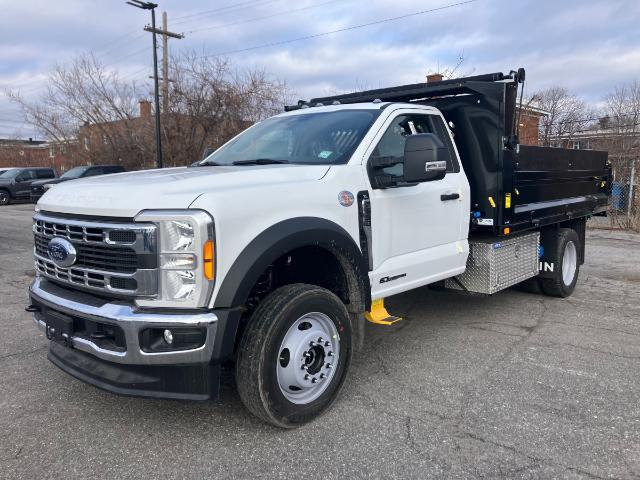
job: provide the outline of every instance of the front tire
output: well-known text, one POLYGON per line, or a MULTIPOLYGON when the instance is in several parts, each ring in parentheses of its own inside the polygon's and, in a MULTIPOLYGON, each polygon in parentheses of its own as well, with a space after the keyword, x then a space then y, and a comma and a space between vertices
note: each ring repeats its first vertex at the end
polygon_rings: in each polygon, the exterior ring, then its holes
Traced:
POLYGON ((282 287, 269 294, 260 304, 252 316, 240 342, 236 367, 236 381, 239 394, 247 409, 266 422, 282 428, 294 428, 312 420, 326 411, 336 399, 344 383, 352 355, 352 331, 349 314, 340 299, 330 291, 313 285, 295 284, 282 287))
POLYGON ((558 230, 558 238, 555 246, 554 261, 555 266, 552 278, 539 278, 540 285, 544 293, 549 296, 565 298, 571 295, 575 288, 579 274, 580 262, 579 258, 580 242, 578 235, 573 229, 563 228, 558 230))
POLYGON ((11 196, 9 192, 5 190, 0 190, 0 206, 9 205, 11 202, 11 196))

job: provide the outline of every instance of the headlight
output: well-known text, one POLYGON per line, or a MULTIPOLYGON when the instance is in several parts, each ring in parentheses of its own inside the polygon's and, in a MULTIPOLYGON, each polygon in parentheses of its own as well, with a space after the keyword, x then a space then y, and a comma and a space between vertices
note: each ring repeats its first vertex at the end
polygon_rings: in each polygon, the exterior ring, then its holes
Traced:
POLYGON ((211 217, 206 212, 195 210, 166 210, 158 211, 148 210, 140 213, 135 217, 136 222, 151 222, 157 224, 158 280, 158 293, 156 298, 148 299, 136 299, 137 305, 145 307, 197 308, 206 306, 213 290, 215 275, 214 223, 211 217))
POLYGON ((54 184, 46 184, 42 187, 45 191, 48 190, 54 186, 54 184))

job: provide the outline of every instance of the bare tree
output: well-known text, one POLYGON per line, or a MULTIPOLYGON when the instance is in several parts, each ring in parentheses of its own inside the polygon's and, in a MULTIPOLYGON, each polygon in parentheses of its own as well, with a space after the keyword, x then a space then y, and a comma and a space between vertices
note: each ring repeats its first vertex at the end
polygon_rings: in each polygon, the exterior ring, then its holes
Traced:
MULTIPOLYGON (((130 168, 153 167, 155 155, 154 128, 149 105, 145 115, 139 114, 139 100, 147 98, 149 94, 147 86, 126 80, 115 72, 108 71, 91 55, 82 55, 69 64, 56 66, 50 75, 46 93, 35 101, 26 100, 17 92, 9 92, 10 97, 21 106, 26 120, 37 127, 49 140, 74 143, 79 162, 99 163, 103 162, 120 163, 130 168)), ((191 52, 177 57, 171 67, 172 86, 170 90, 169 107, 162 115, 163 154, 167 166, 187 165, 200 158, 205 146, 217 147, 253 123, 280 110, 285 102, 286 87, 260 70, 236 71, 227 60, 197 55, 191 52)))
POLYGON ((540 133, 543 146, 548 146, 559 144, 565 146, 573 137, 577 133, 585 129, 593 120, 593 110, 583 101, 563 87, 551 87, 534 93, 527 101, 527 105, 534 105, 543 110, 547 111, 548 115, 540 118, 540 133))
POLYGON ((615 221, 624 228, 640 229, 640 193, 638 187, 638 175, 640 171, 640 81, 636 80, 629 83, 617 86, 605 98, 605 105, 604 109, 606 116, 601 121, 601 126, 607 133, 603 135, 602 146, 610 152, 609 158, 613 167, 615 180, 623 189, 624 202, 615 209, 610 216, 612 221, 615 221), (623 204, 623 209, 619 208, 623 204))
POLYGON ((606 123, 606 128, 610 131, 609 140, 609 151, 615 153, 623 154, 632 151, 640 151, 640 81, 635 80, 627 84, 616 86, 613 91, 605 96, 605 106, 606 118, 602 123, 606 123))
POLYGON ((463 67, 467 60, 464 50, 461 50, 458 54, 454 64, 448 65, 443 66, 438 64, 437 68, 435 70, 431 69, 428 69, 429 74, 438 74, 442 75, 443 79, 452 79, 456 78, 469 76, 473 74, 475 70, 473 68, 461 73, 460 70, 463 67))
POLYGON ((164 133, 168 149, 167 156, 170 165, 184 162, 185 155, 192 161, 198 158, 206 147, 217 147, 250 125, 282 110, 286 100, 286 86, 281 82, 271 79, 264 70, 250 70, 242 71, 234 70, 227 59, 201 57, 192 52, 188 52, 179 57, 171 67, 173 81, 169 105, 171 111, 165 114, 164 133))

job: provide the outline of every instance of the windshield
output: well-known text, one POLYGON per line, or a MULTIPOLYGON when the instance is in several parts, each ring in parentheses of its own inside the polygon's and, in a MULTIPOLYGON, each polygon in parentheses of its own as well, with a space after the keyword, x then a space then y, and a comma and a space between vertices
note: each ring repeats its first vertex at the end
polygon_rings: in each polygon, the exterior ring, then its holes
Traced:
POLYGON ((12 169, 4 171, 4 173, 0 174, 0 178, 13 178, 17 176, 19 174, 20 170, 18 169, 12 169))
POLYGON ((75 167, 63 174, 60 178, 69 179, 73 179, 78 178, 89 168, 87 167, 75 167))
POLYGON ((341 110, 341 111, 309 113, 280 117, 272 117, 248 129, 236 138, 207 157, 200 165, 238 165, 256 163, 331 164, 346 163, 376 118, 380 114, 380 110, 341 110))

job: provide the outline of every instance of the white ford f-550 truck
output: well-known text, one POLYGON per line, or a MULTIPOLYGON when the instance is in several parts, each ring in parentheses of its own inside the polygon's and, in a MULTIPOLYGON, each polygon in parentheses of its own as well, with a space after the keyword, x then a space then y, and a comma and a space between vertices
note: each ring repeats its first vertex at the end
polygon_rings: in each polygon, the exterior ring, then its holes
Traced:
POLYGON ((516 97, 525 70, 506 74, 497 73, 426 84, 416 84, 298 102, 282 114, 257 123, 191 167, 117 174, 68 182, 47 191, 37 204, 33 224, 36 277, 30 288, 29 312, 51 341, 48 356, 53 363, 76 378, 115 393, 174 399, 208 399, 217 397, 222 364, 233 366, 240 397, 251 412, 273 425, 292 428, 316 417, 332 404, 345 380, 353 353, 363 342, 364 322, 390 324, 397 320, 384 309, 384 297, 429 285, 488 295, 526 280, 545 294, 566 297, 573 291, 584 256, 585 218, 606 211, 612 174, 606 153, 519 145, 516 97))

